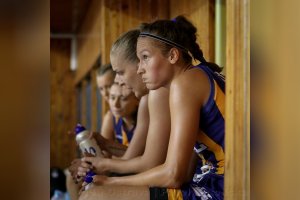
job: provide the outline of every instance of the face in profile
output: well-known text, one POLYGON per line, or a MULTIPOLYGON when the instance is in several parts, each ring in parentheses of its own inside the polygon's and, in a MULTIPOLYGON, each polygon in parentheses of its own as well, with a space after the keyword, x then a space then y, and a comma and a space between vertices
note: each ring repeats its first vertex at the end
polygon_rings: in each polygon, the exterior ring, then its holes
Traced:
POLYGON ((112 114, 116 117, 129 117, 133 115, 137 110, 137 109, 139 102, 131 90, 126 87, 120 85, 116 83, 115 83, 111 86, 109 98, 109 103, 112 114))
POLYGON ((172 64, 169 60, 169 55, 163 55, 161 50, 155 41, 146 37, 139 37, 137 45, 137 55, 139 59, 139 63, 138 74, 142 76, 142 79, 146 86, 149 90, 154 90, 166 85, 170 80, 174 72, 174 67, 170 64, 172 64))
POLYGON ((140 98, 148 93, 148 90, 145 85, 142 81, 142 77, 137 74, 138 63, 133 63, 122 58, 124 56, 111 56, 111 61, 112 67, 116 74, 115 82, 119 83, 121 85, 125 85, 127 88, 132 90, 137 98, 141 99, 140 98))
POLYGON ((100 92, 100 93, 105 100, 106 101, 108 102, 109 98, 109 93, 111 85, 114 83, 114 78, 113 73, 109 72, 106 72, 106 73, 100 76, 98 75, 96 79, 97 83, 97 86, 100 92))

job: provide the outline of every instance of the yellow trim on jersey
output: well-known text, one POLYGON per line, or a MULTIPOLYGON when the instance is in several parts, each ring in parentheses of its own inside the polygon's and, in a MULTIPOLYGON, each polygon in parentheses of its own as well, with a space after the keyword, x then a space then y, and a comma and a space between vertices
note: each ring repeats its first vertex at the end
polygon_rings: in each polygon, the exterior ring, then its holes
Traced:
POLYGON ((182 193, 180 189, 167 189, 168 195, 168 200, 183 200, 183 198, 182 193))
POLYGON ((215 92, 214 101, 215 101, 219 111, 220 111, 221 114, 224 120, 225 120, 225 95, 216 82, 214 80, 215 92))
POLYGON ((123 145, 124 145, 128 146, 129 144, 126 132, 123 130, 123 127, 122 130, 122 141, 123 145))
POLYGON ((213 152, 215 156, 215 157, 218 162, 217 174, 224 174, 224 156, 225 158, 224 152, 221 146, 216 143, 211 139, 202 131, 198 134, 198 142, 201 143, 202 143, 208 147, 208 150, 213 152))

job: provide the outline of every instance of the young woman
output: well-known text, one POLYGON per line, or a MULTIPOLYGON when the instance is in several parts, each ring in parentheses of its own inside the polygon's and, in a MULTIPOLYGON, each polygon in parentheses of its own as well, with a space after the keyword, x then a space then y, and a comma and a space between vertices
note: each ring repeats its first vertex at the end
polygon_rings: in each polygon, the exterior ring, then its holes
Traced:
POLYGON ((140 61, 138 72, 149 90, 156 90, 161 87, 167 88, 170 93, 171 133, 166 160, 163 164, 139 174, 125 177, 107 177, 99 175, 94 177, 94 184, 109 185, 108 187, 95 187, 83 194, 80 199, 96 199, 93 195, 97 191, 103 199, 203 199, 223 199, 224 151, 224 125, 225 121, 224 108, 225 95, 224 91, 225 83, 224 78, 219 74, 220 68, 215 64, 206 61, 201 50, 196 42, 196 28, 181 15, 172 20, 159 20, 149 24, 143 24, 137 46, 137 54, 140 61), (202 168, 203 172, 194 176, 195 164, 202 168), (197 163, 193 156, 195 152, 201 158, 202 164, 197 163), (193 67, 192 59, 198 60, 202 63, 193 67), (145 186, 143 187, 127 187, 129 186, 145 186))
MULTIPOLYGON (((120 86, 114 82, 115 77, 115 73, 112 69, 112 65, 108 64, 98 68, 96 72, 96 76, 97 86, 102 97, 105 101, 109 103, 110 109, 105 115, 102 124, 101 131, 101 135, 98 133, 93 133, 105 155, 111 155, 119 157, 123 156, 124 153, 133 135, 136 125, 136 117, 139 101, 134 95, 131 90, 120 86)), ((77 184, 78 180, 76 175, 81 162, 80 159, 75 159, 71 164, 69 168, 71 174, 67 174, 67 185, 68 191, 72 199, 78 199, 78 192, 81 184, 79 185, 77 184)), ((140 144, 142 146, 144 145, 140 144)))
POLYGON ((112 114, 112 118, 114 131, 115 134, 111 136, 120 143, 127 146, 131 140, 135 129, 136 125, 137 110, 139 102, 135 96, 132 91, 124 87, 123 87, 116 83, 111 86, 110 92, 109 99, 110 110, 112 114))
MULTIPOLYGON (((159 89, 154 91, 150 91, 148 95, 144 95, 148 90, 140 77, 137 73, 138 65, 138 59, 136 55, 136 46, 140 31, 138 30, 132 30, 122 35, 113 45, 111 52, 111 61, 113 68, 116 72, 116 79, 120 84, 132 89, 137 97, 142 97, 141 102, 145 97, 147 100, 147 106, 149 110, 150 123, 146 134, 141 134, 135 133, 134 137, 127 151, 136 143, 138 143, 137 136, 142 140, 146 140, 146 146, 142 155, 140 156, 131 157, 131 159, 123 160, 117 160, 101 158, 85 158, 84 161, 91 163, 94 168, 93 170, 98 174, 108 171, 124 174, 131 173, 136 173, 145 171, 163 163, 165 161, 170 132, 170 113, 168 100, 169 96, 168 90, 164 88, 159 89)), ((87 169, 81 171, 79 175, 84 176, 87 170, 90 169, 88 164, 86 162, 82 167, 87 169)))

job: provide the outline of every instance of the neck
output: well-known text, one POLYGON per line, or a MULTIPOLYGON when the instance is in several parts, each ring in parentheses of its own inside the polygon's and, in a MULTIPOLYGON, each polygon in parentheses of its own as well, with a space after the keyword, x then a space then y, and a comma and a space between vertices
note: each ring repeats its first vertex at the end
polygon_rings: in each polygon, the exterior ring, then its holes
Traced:
POLYGON ((189 69, 194 66, 190 63, 188 64, 181 62, 179 62, 173 65, 173 67, 174 71, 173 69, 173 74, 170 80, 164 87, 168 89, 169 89, 172 81, 173 80, 178 76, 188 69, 189 69))
POLYGON ((134 126, 134 119, 131 117, 124 117, 122 118, 126 129, 129 130, 134 126))

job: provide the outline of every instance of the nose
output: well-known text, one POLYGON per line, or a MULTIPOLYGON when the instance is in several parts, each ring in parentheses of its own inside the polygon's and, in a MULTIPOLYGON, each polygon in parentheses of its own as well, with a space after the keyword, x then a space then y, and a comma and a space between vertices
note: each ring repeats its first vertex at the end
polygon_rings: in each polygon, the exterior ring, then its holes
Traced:
POLYGON ((113 103, 114 106, 118 108, 120 107, 120 99, 118 98, 116 98, 113 103))
POLYGON ((120 85, 123 84, 123 83, 119 75, 117 74, 116 74, 114 82, 115 82, 120 85))
POLYGON ((142 66, 141 62, 139 62, 138 67, 137 74, 140 75, 144 74, 145 72, 144 68, 142 66))
POLYGON ((109 96, 109 88, 104 88, 103 90, 104 92, 104 96, 107 97, 109 96))

